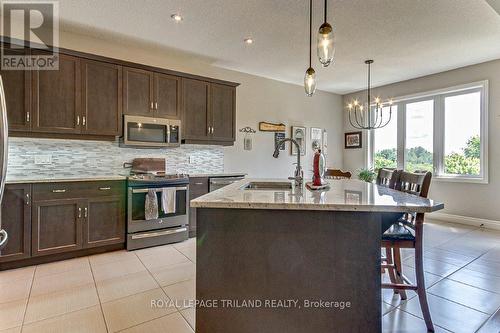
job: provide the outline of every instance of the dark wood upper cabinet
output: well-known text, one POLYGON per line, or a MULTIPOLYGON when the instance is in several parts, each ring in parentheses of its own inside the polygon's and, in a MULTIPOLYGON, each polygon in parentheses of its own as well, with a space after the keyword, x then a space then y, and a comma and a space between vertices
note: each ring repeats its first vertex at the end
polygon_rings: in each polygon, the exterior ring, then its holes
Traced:
POLYGON ((181 78, 159 73, 154 73, 154 90, 155 94, 154 103, 155 115, 156 117, 167 118, 180 119, 181 106, 180 102, 181 96, 181 78))
POLYGON ((31 256, 31 202, 30 198, 31 194, 31 185, 27 184, 11 184, 6 185, 2 203, 2 228, 7 231, 9 239, 6 247, 0 253, 0 262, 5 262, 28 258, 31 256))
POLYGON ((188 140, 200 140, 202 141, 210 139, 209 127, 210 125, 209 114, 209 82, 190 79, 182 79, 182 91, 183 139, 188 140))
MULTIPOLYGON (((31 127, 31 120, 32 116, 31 111, 31 71, 15 70, 0 70, 0 74, 2 78, 6 100, 6 104, 9 126, 9 130, 14 131, 29 131, 31 127)), ((24 50, 10 50, 9 53, 17 53, 20 55, 25 55, 29 53, 29 50, 22 49, 24 50)))
POLYGON ((123 113, 127 115, 148 116, 153 116, 154 106, 154 95, 153 82, 154 77, 153 72, 134 68, 127 68, 123 68, 123 113))
POLYGON ((33 202, 32 222, 32 256, 38 256, 72 251, 82 249, 83 239, 82 235, 83 207, 86 203, 78 199, 59 199, 57 200, 45 200, 33 202))
POLYGON ((59 54, 59 70, 49 70, 33 71, 33 122, 32 130, 36 132, 65 133, 79 133, 81 130, 81 82, 80 59, 76 57, 59 54))
POLYGON ((119 136, 121 129, 122 101, 122 70, 121 66, 112 64, 88 60, 82 60, 81 64, 82 72, 82 99, 83 103, 82 114, 82 132, 86 134, 114 136, 119 136))
POLYGON ((84 247, 88 248, 119 243, 123 243, 125 239, 125 202, 123 194, 118 196, 111 196, 88 198, 85 212, 84 233, 84 247))
POLYGON ((210 101, 211 127, 212 125, 211 134, 212 140, 219 141, 235 141, 235 87, 211 83, 210 86, 210 101))

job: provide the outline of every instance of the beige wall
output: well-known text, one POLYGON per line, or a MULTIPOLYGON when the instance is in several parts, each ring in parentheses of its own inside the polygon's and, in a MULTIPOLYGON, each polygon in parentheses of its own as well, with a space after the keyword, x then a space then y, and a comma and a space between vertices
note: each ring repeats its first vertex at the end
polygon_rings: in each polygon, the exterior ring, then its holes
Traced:
MULTIPOLYGON (((284 83, 243 73, 218 68, 211 65, 209 61, 171 50, 156 48, 151 45, 144 45, 129 41, 109 41, 65 32, 61 32, 61 47, 62 47, 159 67, 241 83, 237 90, 237 130, 248 125, 257 130, 259 121, 282 122, 289 126, 294 125, 307 126, 309 139, 310 127, 321 127, 327 129, 329 149, 328 165, 339 168, 344 164, 341 145, 343 132, 342 99, 339 95, 319 91, 311 98, 306 97, 301 86, 284 83)), ((225 171, 245 172, 254 177, 286 177, 292 174, 295 157, 291 156, 288 149, 277 160, 271 157, 274 147, 274 134, 259 132, 253 135, 253 151, 243 151, 243 135, 238 132, 235 146, 225 148, 225 171)), ((309 140, 307 147, 307 155, 304 160, 305 172, 312 168, 312 151, 309 140)))
MULTIPOLYGON (((500 221, 500 210, 498 209, 500 184, 500 60, 493 61, 428 76, 385 86, 374 89, 373 96, 390 97, 395 97, 434 90, 489 79, 489 184, 453 183, 438 181, 433 181, 430 194, 431 198, 445 202, 445 213, 500 221)), ((344 150, 344 167, 350 171, 364 166, 366 150, 344 150)), ((344 96, 344 104, 356 97, 366 101, 366 93, 362 92, 344 96)), ((353 130, 348 123, 347 115, 344 111, 344 123, 346 131, 353 130)))

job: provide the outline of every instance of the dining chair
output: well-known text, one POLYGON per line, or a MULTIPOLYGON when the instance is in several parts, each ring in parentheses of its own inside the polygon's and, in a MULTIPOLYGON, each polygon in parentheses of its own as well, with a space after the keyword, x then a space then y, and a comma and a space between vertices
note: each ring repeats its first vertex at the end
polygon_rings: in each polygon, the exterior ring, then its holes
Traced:
MULTIPOLYGON (((406 290, 415 290, 418 296, 422 312, 428 331, 434 332, 434 329, 429 309, 426 293, 424 276, 423 257, 423 239, 424 213, 406 213, 392 225, 388 230, 383 233, 382 238, 382 245, 386 250, 386 263, 382 265, 382 269, 388 269, 391 283, 383 283, 382 288, 389 289, 393 289, 395 293, 399 293, 402 300, 407 299, 406 290), (416 284, 409 280, 403 273, 402 267, 401 252, 401 248, 413 248, 415 252, 415 260, 416 284)), ((394 185, 394 189, 403 192, 427 198, 431 182, 432 176, 431 172, 415 173, 403 171, 399 171, 398 178, 394 185)))
POLYGON ((327 169, 325 173, 325 178, 336 179, 350 179, 352 176, 353 175, 349 172, 344 172, 339 169, 327 169))

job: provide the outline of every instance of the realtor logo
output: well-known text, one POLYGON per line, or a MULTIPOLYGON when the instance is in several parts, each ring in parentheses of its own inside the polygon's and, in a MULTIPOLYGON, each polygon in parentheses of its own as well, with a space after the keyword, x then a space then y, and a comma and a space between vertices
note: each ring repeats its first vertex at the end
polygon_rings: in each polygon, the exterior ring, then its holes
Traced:
POLYGON ((59 34, 59 1, 28 1, 0 0, 1 4, 1 36, 4 38, 10 38, 11 44, 2 44, 1 51, 1 70, 58 70, 59 66, 57 52, 58 54, 59 34), (29 48, 30 52, 26 52, 29 48))

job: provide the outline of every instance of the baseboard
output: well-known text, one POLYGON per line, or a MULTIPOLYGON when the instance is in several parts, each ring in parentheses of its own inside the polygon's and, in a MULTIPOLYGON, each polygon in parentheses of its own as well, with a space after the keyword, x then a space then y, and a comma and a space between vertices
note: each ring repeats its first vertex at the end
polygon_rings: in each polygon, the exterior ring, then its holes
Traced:
POLYGON ((484 219, 464 216, 444 213, 435 212, 435 213, 426 214, 429 218, 443 221, 448 222, 474 226, 488 228, 486 229, 491 229, 500 230, 500 221, 484 219))

